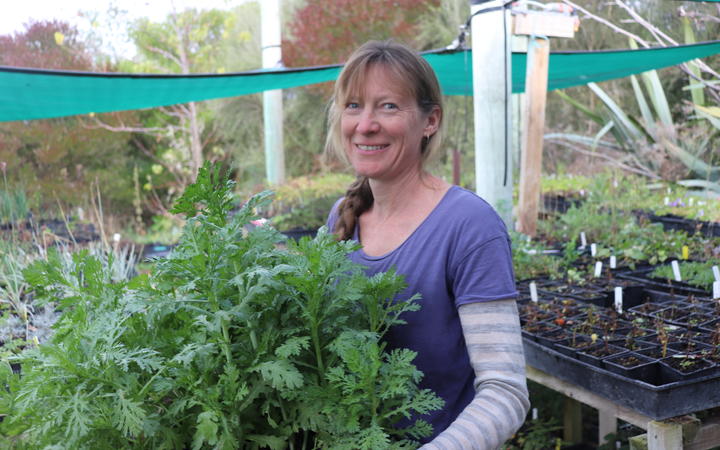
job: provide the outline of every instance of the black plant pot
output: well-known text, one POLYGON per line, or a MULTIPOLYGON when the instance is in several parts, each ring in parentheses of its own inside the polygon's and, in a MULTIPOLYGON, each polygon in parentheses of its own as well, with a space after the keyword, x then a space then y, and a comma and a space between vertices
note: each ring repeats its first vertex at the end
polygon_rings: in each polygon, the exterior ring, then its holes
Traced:
POLYGON ((555 345, 556 343, 567 339, 571 336, 572 332, 563 328, 557 327, 547 331, 536 334, 536 339, 538 343, 551 347, 555 345))
POLYGON ((552 331, 560 329, 557 326, 551 323, 543 321, 539 321, 523 325, 522 330, 522 335, 532 340, 537 341, 539 336, 552 331))
POLYGON ((147 244, 143 247, 142 256, 143 260, 150 258, 163 258, 167 256, 175 245, 169 245, 158 243, 153 243, 151 244, 147 244))
POLYGON ((577 358, 577 352, 593 345, 592 341, 589 336, 582 334, 577 334, 574 338, 572 337, 555 343, 553 349, 572 358, 577 358))
POLYGON ((662 354, 662 346, 657 344, 652 344, 644 348, 636 351, 635 352, 641 355, 646 356, 653 359, 658 360, 671 355, 676 354, 676 351, 669 348, 666 349, 665 355, 662 354))
POLYGON ((606 358, 603 362, 605 369, 623 376, 629 379, 639 380, 654 385, 658 384, 659 375, 659 367, 656 359, 634 352, 626 352, 606 358))
POLYGON ((608 343, 607 345, 601 342, 587 348, 582 351, 577 351, 577 358, 581 361, 597 367, 602 367, 602 361, 609 356, 620 354, 627 351, 623 348, 608 343))
POLYGON ((697 355, 690 355, 678 353, 659 360, 659 367, 662 384, 665 384, 704 376, 712 374, 716 371, 717 366, 711 362, 697 355))
POLYGON ((317 233, 317 229, 313 229, 293 228, 293 229, 282 231, 280 232, 288 238, 297 241, 306 236, 312 238, 316 237, 317 233))
POLYGON ((712 349, 712 346, 704 343, 693 340, 686 341, 674 342, 668 344, 668 348, 669 348, 679 353, 690 354, 694 354, 705 351, 708 351, 712 349))

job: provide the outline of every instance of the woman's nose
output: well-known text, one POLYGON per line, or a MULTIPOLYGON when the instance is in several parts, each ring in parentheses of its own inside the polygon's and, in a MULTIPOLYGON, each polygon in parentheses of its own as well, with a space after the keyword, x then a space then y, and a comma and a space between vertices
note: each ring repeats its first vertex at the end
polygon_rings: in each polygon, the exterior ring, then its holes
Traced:
POLYGON ((358 119, 357 132, 364 134, 370 134, 379 131, 379 124, 375 112, 370 108, 365 108, 360 115, 358 119))

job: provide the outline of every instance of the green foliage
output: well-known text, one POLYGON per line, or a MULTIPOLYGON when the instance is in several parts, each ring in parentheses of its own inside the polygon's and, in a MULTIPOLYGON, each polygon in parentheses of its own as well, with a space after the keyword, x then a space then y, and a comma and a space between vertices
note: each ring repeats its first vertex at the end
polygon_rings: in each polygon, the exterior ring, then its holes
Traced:
POLYGON ((504 450, 538 450, 559 449, 562 445, 561 433, 562 427, 561 423, 563 407, 563 395, 538 383, 529 380, 528 385, 532 407, 537 410, 537 419, 532 419, 532 412, 528 413, 527 419, 523 425, 503 447, 504 450))
POLYGON ((0 223, 8 224, 23 220, 26 218, 29 212, 28 201, 24 189, 6 190, 8 189, 0 189, 0 223))
POLYGON ((403 303, 391 300, 405 284, 392 272, 369 277, 346 257, 357 246, 350 242, 338 242, 323 230, 315 240, 304 239, 285 248, 276 246, 283 236, 270 227, 258 227, 248 232, 245 227, 269 200, 269 193, 258 194, 230 216, 233 183, 205 164, 196 182, 179 200, 177 208, 188 216, 180 243, 167 258, 156 262, 156 272, 127 281, 115 279, 99 258, 81 251, 68 260, 54 253, 26 269, 24 275, 42 301, 57 303, 63 312, 51 342, 27 350, 14 360, 22 364, 22 376, 12 375, 5 362, 1 379, 8 388, 0 393, 0 412, 6 415, 0 431, 32 447, 75 448, 281 448, 305 440, 305 445, 338 448, 405 448, 430 430, 422 421, 405 431, 392 428, 398 418, 439 408, 442 403, 433 393, 417 389, 421 374, 412 366, 413 353, 403 349, 385 353, 381 335, 391 326, 403 324, 402 315, 419 308, 415 298, 403 303))
MULTIPOLYGON (((718 265, 717 261, 694 262, 692 261, 682 261, 678 263, 682 281, 710 292, 712 289, 712 285, 715 280, 712 270, 713 265, 718 265)), ((653 270, 652 275, 654 277, 671 280, 675 279, 671 264, 660 266, 653 270)))
POLYGON ((563 260, 556 255, 547 253, 548 247, 541 242, 537 241, 530 241, 529 237, 511 230, 512 250, 512 256, 514 271, 516 279, 521 280, 529 279, 546 276, 553 278, 561 278, 563 270, 563 260))
POLYGON ((542 177, 541 182, 541 188, 542 192, 563 193, 570 193, 575 194, 583 189, 587 190, 593 180, 590 177, 573 175, 551 175, 542 177))
MULTIPOLYGON (((639 209, 654 211, 660 214, 667 212, 679 212, 680 208, 672 205, 680 194, 687 203, 688 189, 660 184, 653 189, 643 180, 637 177, 628 177, 606 172, 597 176, 587 185, 584 200, 579 206, 570 208, 566 213, 538 222, 538 229, 541 236, 554 242, 567 243, 574 241, 574 245, 565 246, 566 252, 571 251, 577 243, 581 232, 585 233, 588 243, 598 243, 598 258, 605 258, 611 254, 618 258, 618 263, 633 266, 639 262, 661 263, 672 257, 681 258, 683 246, 687 246, 694 258, 712 257, 711 251, 719 244, 710 238, 677 230, 664 230, 661 224, 638 220, 632 212, 639 209), (674 200, 664 207, 664 196, 674 200)), ((693 207, 682 206, 687 211, 698 210, 697 216, 712 218, 711 213, 700 215, 699 211, 711 207, 714 201, 711 197, 695 201, 693 207)), ((566 255, 565 267, 579 255, 566 255)))
POLYGON ((300 177, 292 179, 275 189, 276 195, 274 204, 264 213, 271 217, 275 227, 281 230, 287 230, 295 228, 310 229, 317 229, 325 224, 328 213, 334 204, 344 193, 354 178, 346 174, 327 174, 322 176, 308 177, 300 177))
POLYGON ((513 438, 510 443, 506 444, 502 450, 533 450, 562 449, 562 439, 556 436, 562 428, 557 417, 551 417, 546 420, 536 420, 528 422, 513 438))

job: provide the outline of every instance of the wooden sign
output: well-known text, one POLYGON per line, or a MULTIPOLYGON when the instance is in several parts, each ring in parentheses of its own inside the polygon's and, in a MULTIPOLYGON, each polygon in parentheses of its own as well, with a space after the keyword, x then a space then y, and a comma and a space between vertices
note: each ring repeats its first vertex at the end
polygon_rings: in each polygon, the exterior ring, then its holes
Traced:
POLYGON ((572 38, 576 29, 576 25, 577 17, 555 12, 539 12, 534 11, 526 13, 517 13, 513 15, 513 30, 514 34, 535 36, 572 38))

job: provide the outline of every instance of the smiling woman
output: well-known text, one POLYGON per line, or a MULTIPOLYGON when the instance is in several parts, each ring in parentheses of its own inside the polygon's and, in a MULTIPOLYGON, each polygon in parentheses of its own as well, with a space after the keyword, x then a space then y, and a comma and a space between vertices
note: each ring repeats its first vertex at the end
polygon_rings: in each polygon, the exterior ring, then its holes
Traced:
POLYGON ((501 219, 487 203, 472 192, 452 185, 424 170, 425 162, 440 149, 442 122, 442 100, 436 76, 425 60, 408 48, 392 42, 368 42, 353 54, 337 80, 329 120, 330 127, 326 149, 351 164, 358 177, 331 212, 327 224, 341 240, 354 239, 363 247, 349 255, 351 260, 365 266, 368 276, 394 269, 405 277, 407 288, 398 295, 399 301, 420 293, 422 310, 402 315, 405 325, 393 327, 386 335, 387 349, 408 348, 418 353, 414 363, 425 375, 419 386, 431 389, 446 401, 444 409, 397 424, 400 429, 421 418, 433 425, 433 434, 424 441, 423 449, 497 449, 523 422, 529 405, 524 370, 524 363, 508 234, 501 219))
POLYGON ((414 151, 421 147, 421 141, 436 133, 440 121, 441 111, 439 105, 431 105, 428 112, 420 109, 411 95, 398 88, 403 86, 402 81, 381 65, 368 69, 364 92, 353 93, 347 100, 341 116, 341 129, 347 156, 358 174, 375 180, 399 180, 407 172, 418 172, 421 166, 423 152, 414 151))

